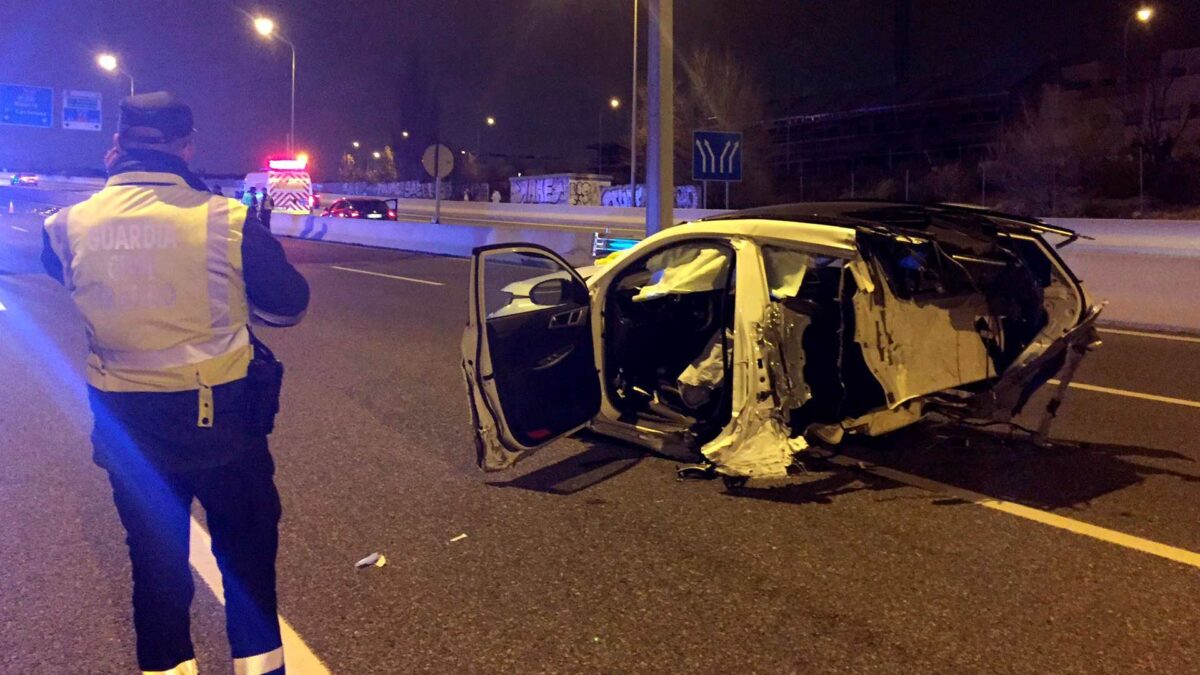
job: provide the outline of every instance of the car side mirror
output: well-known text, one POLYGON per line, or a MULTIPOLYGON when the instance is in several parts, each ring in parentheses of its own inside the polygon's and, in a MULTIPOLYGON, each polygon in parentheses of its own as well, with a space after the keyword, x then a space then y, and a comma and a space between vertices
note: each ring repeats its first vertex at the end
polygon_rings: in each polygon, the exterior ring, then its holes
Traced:
POLYGON ((531 288, 529 296, 531 302, 536 305, 543 306, 555 306, 561 304, 570 297, 569 281, 562 279, 550 279, 540 282, 531 288))

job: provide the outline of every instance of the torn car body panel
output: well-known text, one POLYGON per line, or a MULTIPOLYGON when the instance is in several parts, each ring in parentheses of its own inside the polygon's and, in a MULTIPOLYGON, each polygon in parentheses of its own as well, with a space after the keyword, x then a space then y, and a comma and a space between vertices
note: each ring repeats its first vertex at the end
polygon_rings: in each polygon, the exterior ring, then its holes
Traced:
POLYGON ((809 442, 837 443, 845 434, 880 435, 908 426, 933 411, 966 420, 1010 421, 1045 382, 1065 367, 1066 378, 1095 341, 1095 314, 1082 287, 1042 235, 1073 237, 1073 233, 1035 221, 968 207, 867 202, 838 202, 771 207, 679 226, 650 237, 602 266, 588 268, 583 303, 578 274, 538 267, 495 275, 501 294, 493 294, 474 275, 493 246, 476 251, 468 334, 464 339, 464 364, 481 467, 499 469, 585 422, 598 432, 677 457, 701 455, 721 475, 756 478, 783 476, 809 442), (570 340, 559 339, 567 327, 575 328, 570 340), (520 350, 510 341, 520 334, 520 350))

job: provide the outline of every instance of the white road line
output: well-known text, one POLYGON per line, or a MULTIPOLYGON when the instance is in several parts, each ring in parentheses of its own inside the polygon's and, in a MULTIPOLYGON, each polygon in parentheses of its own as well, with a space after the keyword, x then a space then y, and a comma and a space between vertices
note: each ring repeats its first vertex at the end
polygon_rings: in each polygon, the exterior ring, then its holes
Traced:
POLYGON ((14 230, 27 233, 30 231, 28 229, 18 226, 13 225, 15 226, 11 226, 13 230, 14 230))
POLYGON ((1141 331, 1109 328, 1097 328, 1098 332, 1103 333, 1141 337, 1200 344, 1200 337, 1141 331))
POLYGON ((916 487, 931 492, 943 494, 998 511, 1115 545, 1149 554, 1200 569, 1200 553, 1083 522, 1038 509, 1006 501, 897 470, 860 461, 852 457, 843 455, 830 458, 833 463, 850 468, 858 468, 879 476, 916 487))
POLYGON ((345 267, 334 265, 330 265, 333 269, 386 278, 434 286, 444 286, 443 283, 407 277, 345 267))
POLYGON ((0 311, 7 311, 7 309, 3 302, 0 302, 0 311))
MULTIPOLYGON (((1196 408, 1200 408, 1200 402, 1190 400, 1106 387, 1075 382, 1071 382, 1068 387, 1083 390, 1096 392, 1125 397, 1196 408)), ((1048 383, 1054 385, 1061 384, 1058 379, 1049 379, 1048 383)))
MULTIPOLYGON (((220 602, 224 605, 223 583, 217 563, 212 553, 210 536, 193 517, 191 521, 189 561, 220 602)), ((287 670, 301 675, 330 675, 330 671, 320 660, 286 620, 280 614, 279 619, 287 670)))

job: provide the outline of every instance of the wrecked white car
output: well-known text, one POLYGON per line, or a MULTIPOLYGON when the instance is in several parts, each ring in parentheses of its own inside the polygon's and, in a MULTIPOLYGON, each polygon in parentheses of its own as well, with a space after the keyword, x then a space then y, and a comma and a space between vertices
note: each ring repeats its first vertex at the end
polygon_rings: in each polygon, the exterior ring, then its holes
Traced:
POLYGON ((782 477, 811 444, 836 444, 847 434, 882 435, 935 413, 971 423, 1010 422, 1037 389, 1058 373, 1062 385, 1045 411, 1043 434, 1081 357, 1097 343, 1094 326, 1098 310, 1045 237, 1061 238, 1060 247, 1078 237, 1073 232, 1036 221, 964 206, 863 202, 830 202, 762 208, 681 225, 648 238, 604 266, 576 270, 549 249, 519 243, 475 249, 463 357, 479 464, 485 471, 508 468, 529 452, 583 427, 675 457, 695 457, 716 473, 737 478, 782 477))

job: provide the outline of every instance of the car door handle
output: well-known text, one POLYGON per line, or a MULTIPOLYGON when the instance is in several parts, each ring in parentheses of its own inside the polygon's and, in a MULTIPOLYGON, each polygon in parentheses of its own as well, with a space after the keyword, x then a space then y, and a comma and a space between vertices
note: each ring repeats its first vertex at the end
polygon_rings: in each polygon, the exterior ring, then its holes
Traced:
POLYGON ((550 320, 549 325, 550 329, 563 328, 578 325, 582 323, 586 315, 587 307, 582 307, 553 315, 550 320))

